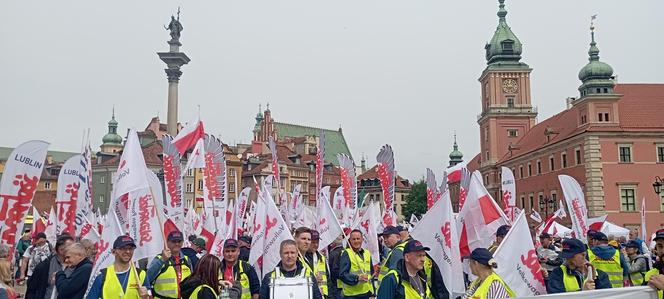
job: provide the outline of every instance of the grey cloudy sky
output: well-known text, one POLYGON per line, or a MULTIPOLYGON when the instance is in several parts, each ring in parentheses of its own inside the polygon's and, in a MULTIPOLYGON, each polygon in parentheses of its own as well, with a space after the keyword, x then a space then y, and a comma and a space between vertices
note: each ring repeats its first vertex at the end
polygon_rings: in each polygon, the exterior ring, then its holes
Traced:
MULTIPOLYGON (((5 1, 0 13, 0 95, 1 113, 0 146, 14 146, 28 139, 43 139, 52 143, 51 149, 79 151, 83 129, 92 129, 93 149, 98 150, 114 105, 121 132, 132 126, 142 130, 157 113, 166 121, 167 83, 163 64, 154 52, 167 50, 168 33, 163 27, 180 4, 183 49, 193 61, 184 67, 180 85, 180 120, 189 120, 200 104, 208 132, 220 135, 225 143, 249 142, 258 104, 268 102, 277 121, 336 129, 341 124, 356 161, 365 152, 373 164, 379 147, 387 142, 393 146, 400 175, 418 180, 429 166, 439 173, 448 160, 454 129, 458 132, 461 149, 468 159, 479 151, 479 137, 476 116, 480 111, 480 84, 476 81, 485 66, 483 45, 491 38, 497 24, 498 1, 389 1, 285 1, 34 1, 5 1)), ((577 95, 579 69, 587 62, 589 15, 598 14, 597 38, 601 59, 613 66, 621 82, 664 82, 662 55, 664 47, 664 1, 572 0, 507 0, 507 21, 524 45, 523 61, 532 66, 532 96, 541 120, 563 110, 565 97, 577 95)))

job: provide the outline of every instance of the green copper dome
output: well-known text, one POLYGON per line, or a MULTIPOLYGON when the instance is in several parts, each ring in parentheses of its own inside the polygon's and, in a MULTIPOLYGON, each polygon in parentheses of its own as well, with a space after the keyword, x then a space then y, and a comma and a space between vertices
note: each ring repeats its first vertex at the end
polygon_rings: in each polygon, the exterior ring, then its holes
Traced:
POLYGON ((256 122, 255 124, 255 128, 261 127, 260 126, 260 124, 264 118, 262 111, 262 107, 260 103, 259 105, 259 109, 257 114, 255 118, 256 122))
POLYGON ((114 144, 121 145, 123 140, 123 138, 119 135, 117 133, 118 122, 115 120, 114 113, 114 109, 113 112, 112 118, 108 123, 108 132, 107 134, 103 136, 102 140, 103 144, 114 144))
POLYGON ((589 57, 589 61, 579 72, 578 77, 583 83, 579 88, 582 97, 588 95, 605 94, 609 94, 613 93, 613 88, 615 84, 613 80, 613 70, 610 65, 599 60, 599 50, 595 41, 594 32, 594 26, 591 25, 591 39, 590 48, 588 52, 589 57))
POLYGON ((456 139, 456 135, 455 133, 454 138, 453 150, 449 155, 450 160, 449 162, 450 166, 453 166, 459 163, 463 162, 463 156, 462 152, 459 151, 458 146, 456 139))
POLYGON ((499 23, 491 40, 485 47, 487 64, 516 64, 518 65, 521 58, 522 48, 522 44, 507 24, 506 19, 507 12, 505 9, 504 0, 499 0, 499 10, 497 14, 499 18, 499 23))

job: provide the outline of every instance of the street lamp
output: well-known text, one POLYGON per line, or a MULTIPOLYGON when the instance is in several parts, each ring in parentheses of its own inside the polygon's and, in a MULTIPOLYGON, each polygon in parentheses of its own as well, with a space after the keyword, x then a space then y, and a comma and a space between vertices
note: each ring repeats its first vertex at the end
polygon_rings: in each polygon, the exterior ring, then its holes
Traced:
POLYGON ((545 218, 548 218, 548 210, 549 206, 556 202, 555 201, 555 200, 549 197, 544 197, 539 199, 540 209, 540 213, 542 209, 543 206, 545 210, 545 218))
POLYGON ((664 181, 658 176, 655 177, 655 182, 652 184, 654 189, 654 191, 658 196, 661 192, 661 189, 663 185, 664 181))

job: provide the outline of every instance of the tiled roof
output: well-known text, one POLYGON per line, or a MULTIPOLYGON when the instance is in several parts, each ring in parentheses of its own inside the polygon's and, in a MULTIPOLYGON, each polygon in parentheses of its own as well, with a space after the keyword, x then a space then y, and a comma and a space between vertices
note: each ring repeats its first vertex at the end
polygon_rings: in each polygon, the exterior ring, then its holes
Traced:
MULTIPOLYGON (((80 154, 75 152, 53 151, 48 151, 48 155, 52 156, 54 162, 64 162, 68 159, 75 155, 80 154)), ((0 161, 6 161, 9 157, 14 148, 8 147, 0 147, 0 161)))
MULTIPOLYGON (((340 153, 344 153, 352 157, 349 148, 341 131, 323 129, 325 136, 325 163, 332 163, 338 166, 338 162, 336 156, 340 153)), ((287 137, 315 136, 319 137, 321 129, 317 128, 291 124, 276 122, 274 122, 275 127, 278 134, 278 139, 283 139, 287 137)))
POLYGON ((619 108, 619 118, 620 122, 618 126, 603 126, 577 127, 577 108, 573 107, 563 111, 537 124, 514 145, 511 155, 508 151, 499 163, 521 156, 557 142, 588 131, 614 132, 629 131, 664 131, 664 88, 664 84, 617 84, 615 88, 616 93, 623 95, 618 102, 619 108), (544 133, 548 129, 556 134, 549 134, 549 141, 544 133))
MULTIPOLYGON (((142 147, 143 155, 147 166, 161 166, 162 164, 161 156, 163 152, 163 148, 160 141, 156 141, 142 147)), ((109 159, 98 165, 103 166, 117 166, 121 157, 121 153, 120 153, 114 157, 109 159)))

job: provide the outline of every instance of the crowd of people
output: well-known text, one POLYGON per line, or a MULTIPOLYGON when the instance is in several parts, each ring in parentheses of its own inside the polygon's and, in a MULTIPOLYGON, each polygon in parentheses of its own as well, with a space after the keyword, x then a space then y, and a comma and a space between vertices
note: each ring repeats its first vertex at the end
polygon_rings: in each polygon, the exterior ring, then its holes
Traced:
MULTIPOLYGON (((429 248, 410 236, 406 227, 386 226, 379 235, 380 245, 380 261, 374 261, 368 249, 363 247, 365 237, 361 230, 346 231, 347 236, 340 236, 326 248, 319 248, 320 234, 306 226, 293 230, 293 240, 284 240, 279 247, 280 263, 260 278, 254 267, 248 263, 252 238, 247 236, 225 240, 221 257, 206 253, 206 240, 196 236, 185 237, 180 231, 169 232, 163 252, 150 260, 138 261, 134 259, 135 241, 129 236, 119 236, 112 244, 113 264, 97 273, 93 273, 93 264, 97 254, 94 244, 88 240, 76 241, 72 236, 65 234, 59 236, 54 244, 49 243, 44 233, 26 233, 16 247, 16 258, 12 264, 7 245, 0 246, 0 298, 18 298, 19 294, 12 289, 16 284, 26 284, 25 298, 53 299, 102 298, 186 298, 204 299, 225 298, 256 299, 282 298, 277 288, 281 279, 304 278, 309 282, 311 298, 342 298, 357 299, 380 298, 484 298, 491 299, 510 298, 516 296, 510 287, 494 270, 499 267, 492 255, 509 230, 509 225, 498 228, 495 241, 487 248, 476 248, 465 258, 470 274, 466 276, 466 294, 450 294, 434 259, 428 254, 429 248)), ((654 247, 650 248, 633 233, 630 240, 613 241, 603 233, 590 230, 587 236, 588 244, 573 238, 563 239, 544 233, 538 236, 540 245, 536 250, 548 294, 649 285, 657 289, 661 299, 664 286, 664 230, 657 231, 653 239, 654 247)))

